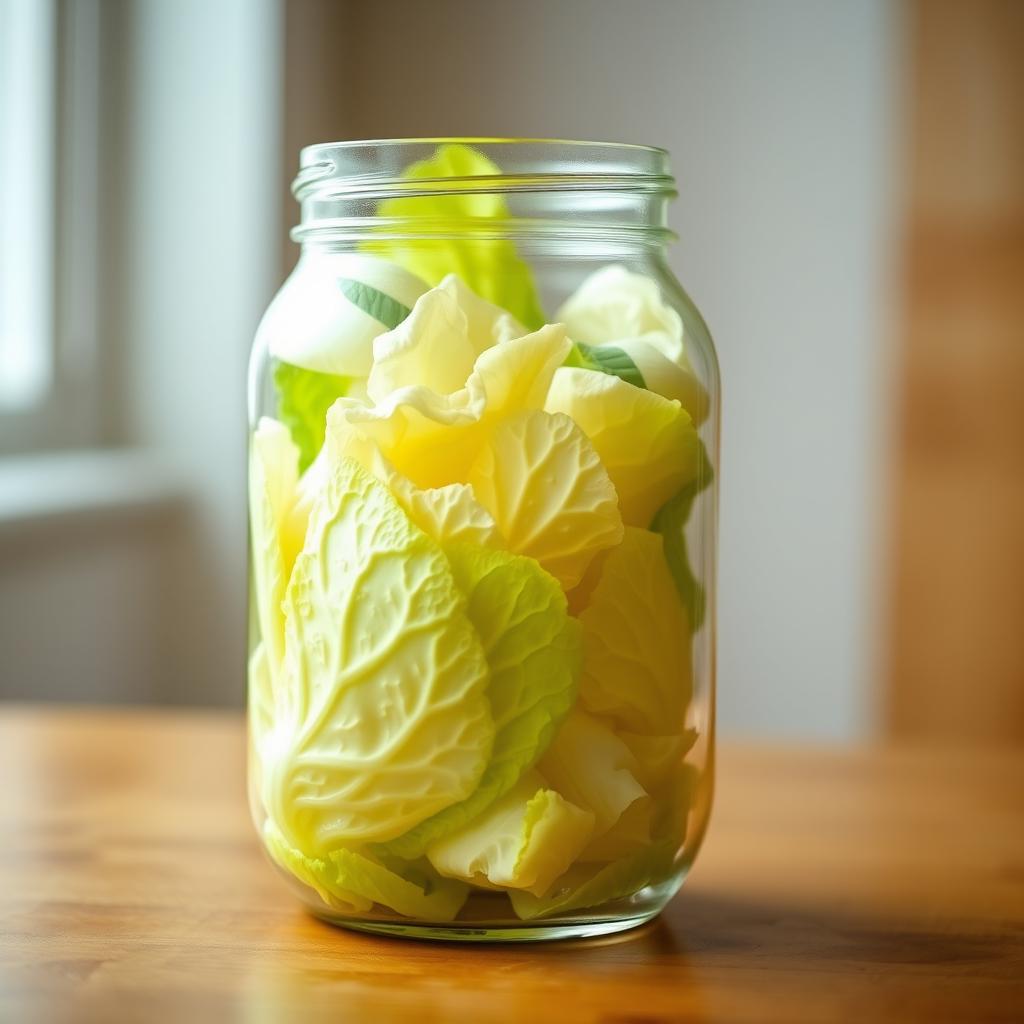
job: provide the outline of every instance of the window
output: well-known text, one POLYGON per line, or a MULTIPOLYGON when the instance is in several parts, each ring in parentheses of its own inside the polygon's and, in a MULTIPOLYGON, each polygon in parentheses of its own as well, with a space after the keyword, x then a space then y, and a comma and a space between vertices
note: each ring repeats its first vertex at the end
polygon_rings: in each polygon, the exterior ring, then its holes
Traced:
POLYGON ((53 245, 53 186, 56 74, 55 8, 52 0, 0 0, 0 410, 9 411, 23 410, 39 404, 50 390, 53 372, 54 286, 53 245))
POLYGON ((0 455, 97 444, 100 403, 98 365, 97 306, 102 259, 99 234, 99 174, 102 157, 100 113, 101 0, 0 0, 0 455))

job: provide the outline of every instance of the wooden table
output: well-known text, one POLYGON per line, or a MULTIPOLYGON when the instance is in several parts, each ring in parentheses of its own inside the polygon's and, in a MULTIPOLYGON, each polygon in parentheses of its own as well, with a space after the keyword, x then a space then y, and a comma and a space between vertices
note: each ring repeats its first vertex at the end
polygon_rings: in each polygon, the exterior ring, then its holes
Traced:
POLYGON ((346 933, 317 922, 299 909, 263 860, 246 814, 242 721, 228 714, 9 709, 0 713, 0 1021, 137 1020, 280 1022, 307 1021, 603 1021, 616 1024, 668 1021, 1023 1021, 1024 1017, 1024 752, 933 749, 821 750, 727 746, 720 752, 720 782, 714 819, 705 848, 687 885, 658 922, 612 939, 533 946, 478 947, 421 943, 346 933))

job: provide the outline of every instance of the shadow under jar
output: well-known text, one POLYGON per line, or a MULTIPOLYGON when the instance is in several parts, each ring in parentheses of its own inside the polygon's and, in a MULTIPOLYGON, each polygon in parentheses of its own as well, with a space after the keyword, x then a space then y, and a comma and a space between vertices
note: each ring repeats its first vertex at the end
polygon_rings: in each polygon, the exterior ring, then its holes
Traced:
POLYGON ((345 927, 423 937, 508 941, 596 935, 633 927, 654 917, 678 889, 704 837, 713 789, 718 369, 707 327, 665 263, 667 202, 675 193, 665 151, 646 147, 560 141, 428 140, 319 144, 304 149, 293 191, 301 204, 300 259, 258 327, 249 372, 252 633, 249 660, 250 797, 255 823, 269 856, 314 914, 345 927))

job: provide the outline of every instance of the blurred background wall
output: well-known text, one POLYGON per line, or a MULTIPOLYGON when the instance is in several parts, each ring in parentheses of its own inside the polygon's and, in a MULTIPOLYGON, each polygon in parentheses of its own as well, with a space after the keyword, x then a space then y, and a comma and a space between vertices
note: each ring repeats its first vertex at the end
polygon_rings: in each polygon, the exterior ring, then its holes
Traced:
MULTIPOLYGON (((72 312, 91 294, 93 319, 65 315, 56 332, 57 353, 91 351, 91 371, 76 378, 59 360, 56 390, 91 397, 88 421, 38 443, 0 412, 0 543, 0 696, 240 704, 244 685, 244 365, 252 329, 296 254, 285 238, 296 211, 286 191, 301 145, 330 139, 475 134, 610 139, 669 147, 681 188, 671 220, 681 236, 670 260, 706 317, 719 347, 724 381, 719 668, 720 721, 724 732, 843 740, 891 731, 948 731, 972 704, 991 709, 968 717, 975 735, 1024 734, 1022 620, 1024 445, 1019 287, 1021 272, 1021 6, 1002 0, 971 4, 940 0, 642 2, 521 0, 514 4, 332 0, 85 0, 53 4, 61 53, 96 91, 91 130, 77 140, 79 159, 94 166, 94 194, 80 184, 72 208, 99 211, 73 243, 95 269, 92 289, 69 269, 54 286, 72 312)), ((59 209, 69 205, 68 188, 55 188, 59 209)))

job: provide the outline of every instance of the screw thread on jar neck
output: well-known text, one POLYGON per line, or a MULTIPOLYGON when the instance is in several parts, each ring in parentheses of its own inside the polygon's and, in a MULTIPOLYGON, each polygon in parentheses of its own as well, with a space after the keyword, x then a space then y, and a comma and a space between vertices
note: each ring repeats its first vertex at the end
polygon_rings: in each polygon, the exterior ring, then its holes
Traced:
POLYGON ((548 246, 603 243, 618 247, 661 248, 675 237, 667 227, 667 203, 676 194, 665 151, 651 147, 555 140, 425 139, 316 144, 303 149, 293 191, 301 206, 301 221, 291 235, 298 242, 346 248, 372 237, 379 240, 469 238, 481 241, 506 239, 548 246))

